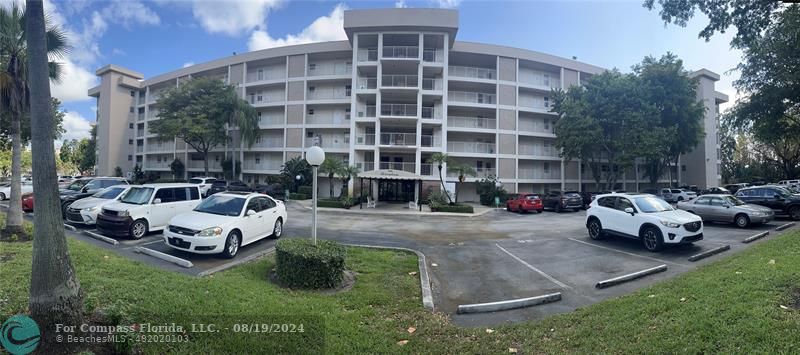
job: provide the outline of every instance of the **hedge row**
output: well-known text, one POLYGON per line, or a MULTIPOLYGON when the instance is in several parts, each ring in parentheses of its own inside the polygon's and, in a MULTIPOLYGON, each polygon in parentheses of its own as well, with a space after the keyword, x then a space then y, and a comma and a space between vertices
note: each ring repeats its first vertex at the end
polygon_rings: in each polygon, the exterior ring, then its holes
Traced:
POLYGON ((300 193, 289 193, 291 194, 287 197, 291 200, 306 200, 310 198, 309 195, 304 194, 300 193))
POLYGON ((441 206, 436 207, 435 212, 442 212, 465 213, 470 213, 470 214, 474 213, 473 207, 469 205, 441 205, 441 206))
POLYGON ((335 208, 345 208, 345 205, 343 201, 335 199, 319 199, 317 205, 318 207, 335 208))
POLYGON ((312 196, 313 194, 313 190, 312 186, 299 186, 298 189, 297 193, 306 195, 307 196, 312 196))
POLYGON ((313 289, 338 287, 342 283, 346 252, 344 247, 332 241, 324 240, 318 240, 316 245, 308 238, 303 239, 282 239, 276 245, 276 269, 277 277, 283 285, 293 288, 308 288, 313 289))

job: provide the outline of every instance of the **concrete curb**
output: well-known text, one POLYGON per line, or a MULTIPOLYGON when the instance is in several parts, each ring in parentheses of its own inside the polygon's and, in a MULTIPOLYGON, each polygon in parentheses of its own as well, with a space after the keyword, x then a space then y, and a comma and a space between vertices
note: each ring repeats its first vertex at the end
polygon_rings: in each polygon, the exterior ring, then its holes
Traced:
POLYGON ((135 252, 145 254, 186 268, 190 268, 193 267, 193 263, 187 260, 180 258, 167 254, 151 249, 137 246, 134 249, 135 252))
POLYGON ((356 244, 342 243, 344 245, 358 247, 381 249, 387 249, 400 250, 414 252, 418 257, 418 264, 420 275, 420 281, 421 285, 423 306, 427 309, 433 311, 435 310, 427 267, 426 257, 422 252, 413 249, 400 247, 380 246, 356 244))
POLYGON ((725 251, 730 250, 730 245, 726 245, 724 246, 718 247, 699 254, 694 255, 688 258, 689 261, 694 262, 725 251))
MULTIPOLYGON (((412 212, 399 212, 377 211, 364 209, 364 210, 353 208, 350 209, 336 208, 318 207, 318 212, 337 212, 363 215, 386 216, 412 216, 435 217, 466 217, 468 218, 481 216, 498 209, 494 208, 489 208, 480 212, 472 214, 448 212, 418 212, 420 211, 412 212)), ((301 207, 310 211, 312 208, 301 203, 296 203, 301 207)))
POLYGON ((601 289, 609 287, 644 277, 649 275, 666 271, 668 268, 666 264, 663 264, 658 266, 621 276, 610 279, 600 281, 594 286, 601 289))
POLYGON ((75 232, 77 231, 77 227, 76 229, 74 226, 64 223, 64 227, 69 230, 75 232))
POLYGON ((561 300, 561 293, 559 292, 532 297, 485 303, 461 305, 458 305, 457 314, 478 313, 491 312, 515 309, 555 302, 561 300))
POLYGON ((93 238, 110 244, 115 245, 119 244, 120 243, 116 240, 99 234, 85 230, 84 232, 83 230, 83 234, 89 236, 93 238))
POLYGON ((198 277, 202 277, 206 276, 237 266, 247 263, 265 256, 273 254, 275 252, 275 248, 273 247, 264 251, 239 259, 238 259, 233 262, 227 263, 207 270, 197 274, 198 277))
POLYGON ((764 231, 764 232, 757 234, 747 238, 742 241, 744 243, 749 243, 758 239, 765 237, 769 235, 769 231, 764 231))
POLYGON ((783 225, 779 226, 774 229, 777 231, 781 231, 785 229, 789 228, 795 225, 795 222, 791 222, 783 225))

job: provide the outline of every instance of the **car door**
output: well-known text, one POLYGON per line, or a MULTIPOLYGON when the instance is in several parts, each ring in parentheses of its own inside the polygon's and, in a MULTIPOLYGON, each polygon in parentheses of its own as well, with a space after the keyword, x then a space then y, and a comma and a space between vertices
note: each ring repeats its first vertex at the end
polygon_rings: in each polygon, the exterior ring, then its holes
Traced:
POLYGON ((694 201, 685 203, 684 206, 688 206, 694 214, 700 216, 704 220, 708 220, 710 211, 709 209, 711 197, 707 196, 701 196, 694 201))
POLYGON ((631 236, 638 236, 639 220, 636 216, 637 210, 632 201, 625 197, 617 197, 616 203, 616 207, 614 210, 615 215, 614 219, 617 220, 616 225, 616 230, 621 233, 631 236), (632 215, 624 210, 628 208, 632 208, 635 213, 632 215))
POLYGON ((733 220, 733 216, 729 216, 730 210, 725 201, 720 197, 715 196, 710 198, 709 205, 706 207, 708 211, 706 214, 709 218, 703 217, 704 221, 707 220, 716 221, 729 222, 733 220))
POLYGON ((242 244, 247 244, 251 242, 261 235, 264 228, 265 223, 263 214, 261 214, 262 210, 261 204, 257 197, 252 197, 247 202, 242 224, 243 233, 242 237, 243 241, 242 244), (247 216, 247 212, 251 210, 255 212, 255 214, 247 216))
POLYGON ((272 233, 276 222, 279 216, 280 217, 276 202, 270 198, 266 197, 257 197, 261 206, 262 210, 260 213, 264 215, 263 229, 260 235, 264 236, 268 235, 272 233))
POLYGON ((173 216, 177 215, 182 213, 191 211, 196 206, 195 202, 192 198, 191 189, 193 188, 187 187, 181 187, 179 188, 174 188, 174 206, 173 216))
POLYGON ((603 229, 616 231, 617 229, 618 220, 616 217, 614 212, 616 207, 616 197, 603 197, 598 199, 597 203, 597 207, 589 210, 600 220, 603 229))
POLYGON ((174 188, 169 188, 165 187, 163 188, 159 188, 155 193, 151 204, 148 218, 150 225, 150 229, 159 228, 164 227, 175 214, 176 203, 174 201, 174 188), (156 203, 158 199, 160 201, 156 203))
POLYGON ((785 203, 785 200, 777 190, 772 188, 763 188, 763 205, 772 209, 775 211, 782 211, 785 203))

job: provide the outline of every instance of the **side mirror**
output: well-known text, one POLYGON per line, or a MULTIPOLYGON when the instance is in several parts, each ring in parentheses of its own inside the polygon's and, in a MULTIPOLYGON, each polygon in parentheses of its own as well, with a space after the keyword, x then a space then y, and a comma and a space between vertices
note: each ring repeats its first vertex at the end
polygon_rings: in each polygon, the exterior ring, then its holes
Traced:
POLYGON ((254 210, 250 209, 251 210, 247 210, 246 215, 247 217, 248 215, 248 217, 256 214, 256 212, 254 210))
POLYGON ((160 198, 157 198, 153 200, 152 204, 160 204, 162 202, 160 198))
POLYGON ((83 187, 82 189, 81 187, 81 192, 84 193, 88 192, 88 187, 83 187))
POLYGON ((630 213, 628 214, 634 215, 634 209, 630 207, 626 208, 624 210, 625 213, 630 213))

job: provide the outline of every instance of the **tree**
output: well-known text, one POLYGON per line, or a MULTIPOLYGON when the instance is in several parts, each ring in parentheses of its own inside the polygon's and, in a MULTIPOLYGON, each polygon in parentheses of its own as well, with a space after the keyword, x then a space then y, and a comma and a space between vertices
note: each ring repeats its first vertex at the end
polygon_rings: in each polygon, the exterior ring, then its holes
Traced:
MULTIPOLYGON (((52 331, 57 323, 74 326, 82 323, 84 306, 80 285, 70 259, 61 218, 61 212, 58 187, 55 172, 55 156, 53 140, 53 119, 50 105, 51 101, 48 73, 48 54, 52 53, 49 48, 60 40, 63 45, 63 37, 53 37, 51 30, 45 31, 45 21, 42 1, 27 0, 26 4, 28 12, 24 22, 29 66, 30 104, 33 159, 33 181, 36 204, 34 238, 32 252, 32 267, 30 289, 29 308, 31 316, 43 331, 40 345, 41 353, 64 352, 64 343, 55 341, 56 333, 52 331)), ((6 34, 7 24, 0 22, 0 31, 6 34)))
POLYGON ((80 160, 75 163, 81 172, 93 172, 96 164, 96 152, 97 130, 97 126, 92 126, 90 133, 90 138, 85 138, 80 141, 78 145, 79 149, 79 156, 75 157, 80 160))
POLYGON ((223 175, 227 178, 233 180, 237 178, 241 172, 241 161, 237 160, 235 166, 235 172, 234 169, 233 157, 228 157, 221 162, 221 167, 223 171, 223 175))
POLYGON ((145 177, 145 175, 141 168, 139 164, 136 164, 134 167, 132 172, 133 178, 134 183, 138 183, 136 184, 142 183, 145 177))
POLYGON ((292 192, 297 192, 298 187, 304 182, 309 183, 313 177, 313 173, 311 167, 306 160, 300 157, 294 157, 285 162, 281 170, 281 177, 285 185, 292 187, 292 192), (300 181, 296 180, 297 175, 301 177, 300 181))
MULTIPOLYGON (((463 163, 452 161, 448 163, 448 169, 457 173, 459 183, 463 183, 465 181, 467 176, 476 176, 476 170, 471 166, 463 163)), ((454 203, 458 203, 458 188, 456 187, 454 203)))
POLYGON ((75 153, 77 146, 77 140, 73 139, 74 140, 69 140, 65 139, 62 144, 61 148, 59 150, 59 157, 62 161, 67 162, 75 162, 75 153))
MULTIPOLYGON (((26 13, 15 2, 9 7, 0 7, 0 68, 0 116, 9 116, 10 122, 8 132, 11 139, 12 152, 10 200, 5 229, 0 234, 22 234, 21 183, 22 125, 23 118, 28 117, 29 109, 30 90, 28 81, 29 73, 28 53, 26 31, 26 13)), ((66 51, 66 36, 60 29, 48 26, 44 35, 46 39, 45 48, 46 54, 55 60, 61 57, 66 51)), ((39 68, 51 79, 56 80, 60 78, 61 68, 56 61, 46 62, 46 67, 39 68)), ((56 129, 52 123, 53 118, 50 116, 51 123, 45 136, 52 140, 56 137, 53 133, 56 129)), ((52 108, 52 100, 49 95, 45 103, 48 116, 52 108)))
POLYGON ((349 183, 351 179, 357 177, 361 170, 356 166, 344 166, 338 171, 338 175, 342 178, 342 189, 339 196, 349 196, 348 187, 349 183))
MULTIPOLYGON (((61 102, 56 98, 51 98, 51 108, 54 119, 54 127, 53 131, 54 139, 59 139, 65 131, 63 127, 63 119, 65 115, 65 111, 60 110, 61 102)), ((10 130, 11 124, 11 117, 8 115, 0 115, 0 146, 5 146, 7 141, 9 148, 11 136, 10 130)), ((31 135, 30 128, 30 118, 26 111, 20 123, 20 127, 21 137, 23 144, 27 144, 30 140, 31 135)))
POLYGON ((343 161, 336 158, 326 158, 319 167, 319 172, 323 174, 327 174, 329 181, 329 193, 330 193, 329 197, 333 198, 333 188, 334 176, 340 172, 344 167, 343 161))
MULTIPOLYGON (((698 10, 709 18, 709 22, 703 30, 697 36, 708 41, 716 32, 723 33, 732 25, 736 27, 736 34, 731 42, 731 46, 739 49, 749 47, 751 43, 759 38, 764 30, 776 21, 776 15, 784 5, 779 1, 751 0, 657 0, 661 8, 659 14, 666 24, 673 23, 684 28, 698 10)), ((656 6, 656 0, 644 0, 644 7, 653 10, 656 6)))
POLYGON ((181 160, 177 158, 176 157, 170 165, 170 169, 173 175, 173 179, 182 179, 184 175, 185 170, 185 166, 181 160))
POLYGON ((159 119, 150 124, 151 131, 163 139, 172 139, 176 137, 182 140, 203 156, 205 176, 209 174, 208 161, 208 152, 217 146, 227 143, 229 139, 227 132, 229 127, 237 126, 243 140, 249 148, 255 141, 259 134, 257 113, 254 108, 238 96, 233 86, 227 85, 218 79, 204 77, 192 80, 179 86, 167 90, 160 98, 157 103, 159 107, 159 119))
POLYGON ((117 177, 121 177, 123 176, 123 172, 121 168, 122 167, 116 166, 114 170, 114 176, 117 177))
POLYGON ((437 164, 440 180, 442 191, 444 191, 447 196, 449 203, 452 204, 453 202, 448 192, 447 194, 442 173, 443 165, 448 163, 449 157, 446 153, 436 152, 431 155, 432 156, 428 159, 428 163, 433 164, 437 164))

